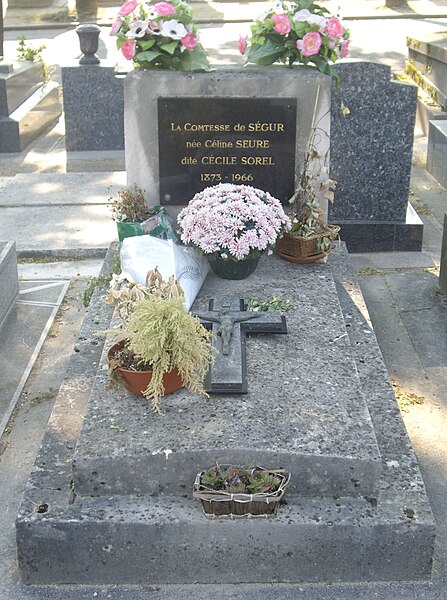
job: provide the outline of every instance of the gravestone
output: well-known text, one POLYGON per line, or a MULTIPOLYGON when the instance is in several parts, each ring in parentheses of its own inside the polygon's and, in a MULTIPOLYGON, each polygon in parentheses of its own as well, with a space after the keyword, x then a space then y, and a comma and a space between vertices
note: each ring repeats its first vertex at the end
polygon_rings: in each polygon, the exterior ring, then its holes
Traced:
POLYGON ((123 83, 124 75, 116 72, 113 64, 103 59, 100 64, 90 65, 71 64, 61 67, 62 78, 64 115, 65 123, 65 144, 68 152, 112 151, 124 149, 124 102, 123 83))
POLYGON ((390 66, 364 62, 349 62, 335 67, 341 79, 340 87, 332 86, 331 117, 330 168, 331 176, 337 183, 334 201, 328 208, 328 221, 341 226, 340 238, 345 241, 350 252, 392 251, 420 251, 422 247, 423 223, 408 201, 411 170, 417 91, 417 87, 390 80, 390 66))
MULTIPOLYGON (((164 204, 172 207, 173 213, 192 198, 195 193, 218 183, 244 183, 264 189, 286 204, 294 192, 294 176, 300 172, 312 124, 317 122, 323 131, 329 132, 330 79, 313 69, 253 68, 242 69, 222 68, 215 72, 195 74, 164 71, 157 72, 157 86, 153 84, 153 74, 139 70, 129 73, 125 82, 125 130, 126 164, 129 184, 136 184, 145 190, 149 204, 164 204)), ((328 137, 322 136, 318 147, 324 155, 328 146, 328 137)))
MULTIPOLYGON (((261 259, 257 272, 244 281, 223 281, 210 273, 193 307, 196 312, 206 311, 210 299, 224 295, 266 298, 274 292, 293 301, 293 309, 287 313, 288 334, 247 338, 247 372, 249 387, 247 395, 216 395, 206 400, 181 390, 162 399, 163 418, 152 413, 148 402, 119 388, 111 391, 101 346, 93 332, 108 327, 112 310, 102 302, 103 288, 96 291, 26 490, 16 523, 19 567, 25 584, 68 583, 124 583, 128 584, 410 580, 429 578, 433 548, 434 524, 424 487, 373 333, 345 250, 333 251, 330 262, 323 265, 297 266, 273 257, 261 259), (277 518, 209 521, 191 495, 196 473, 217 461, 285 468, 292 473, 292 483, 277 518), (268 546, 268 561, 259 561, 268 546)), ((114 259, 108 256, 110 270, 114 259)))

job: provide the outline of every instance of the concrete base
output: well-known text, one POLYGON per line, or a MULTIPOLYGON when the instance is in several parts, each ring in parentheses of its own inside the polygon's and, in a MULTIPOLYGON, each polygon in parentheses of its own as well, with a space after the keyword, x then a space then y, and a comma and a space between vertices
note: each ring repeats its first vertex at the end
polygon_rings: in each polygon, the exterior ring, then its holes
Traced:
POLYGON ((0 242, 0 322, 0 326, 9 311, 19 291, 17 263, 15 242, 0 242))
POLYGON ((0 117, 0 152, 21 152, 46 129, 57 122, 62 113, 62 109, 59 98, 59 85, 55 82, 51 82, 41 87, 33 94, 18 108, 7 117, 0 117))
MULTIPOLYGON (((288 495, 288 505, 281 507, 277 518, 236 521, 208 521, 187 486, 178 498, 167 495, 109 495, 101 497, 78 496, 73 488, 71 467, 74 448, 101 357, 102 346, 92 332, 107 328, 112 313, 101 299, 105 289, 97 289, 54 409, 17 518, 18 559, 23 581, 27 583, 222 583, 226 582, 381 581, 425 579, 430 576, 435 527, 418 466, 405 431, 358 285, 353 274, 346 250, 333 251, 326 265, 290 265, 290 279, 313 275, 317 281, 329 274, 334 278, 345 324, 344 338, 352 353, 375 433, 382 460, 378 498, 302 496, 298 490, 288 495)), ((127 410, 123 408, 119 416, 109 415, 109 448, 120 454, 127 410)), ((165 472, 171 468, 168 448, 162 445, 159 450, 164 462, 159 465, 165 472)), ((272 405, 270 412, 263 415, 267 437, 271 420, 281 406, 272 405)), ((144 432, 149 420, 161 419, 150 414, 141 417, 139 428, 144 432)), ((306 371, 299 368, 291 371, 291 376, 306 377, 306 371)), ((185 417, 198 407, 183 404, 185 417)), ((110 255, 103 277, 110 268, 114 258, 110 255)), ((316 319, 333 318, 317 311, 316 319)), ((126 407, 131 398, 122 394, 126 407)), ((301 439, 308 444, 309 437, 304 433, 301 439)), ((315 423, 320 412, 315 404, 315 423)), ((338 381, 328 382, 328 391, 338 381)), ((298 359, 305 357, 297 348, 298 359)), ((210 427, 213 415, 209 407, 210 427)))
POLYGON ((423 222, 409 202, 408 204, 407 211, 407 217, 405 223, 397 222, 362 222, 358 220, 354 222, 345 222, 337 221, 337 224, 341 226, 340 237, 347 245, 348 251, 352 253, 369 252, 412 251, 421 251, 423 238, 423 222))
POLYGON ((438 120, 430 122, 427 155, 427 171, 445 188, 447 188, 447 120, 438 120))

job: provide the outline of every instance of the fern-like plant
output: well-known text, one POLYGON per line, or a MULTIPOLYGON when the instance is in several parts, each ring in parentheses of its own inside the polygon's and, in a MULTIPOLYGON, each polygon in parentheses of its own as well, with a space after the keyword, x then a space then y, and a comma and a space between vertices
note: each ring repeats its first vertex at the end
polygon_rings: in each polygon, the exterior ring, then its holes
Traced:
POLYGON ((212 359, 212 351, 210 342, 211 332, 207 331, 196 317, 192 316, 186 309, 181 298, 160 299, 150 295, 145 299, 137 302, 129 317, 125 330, 128 339, 127 346, 140 363, 151 364, 153 373, 151 381, 144 394, 152 403, 153 410, 160 413, 160 398, 164 395, 163 375, 175 368, 179 371, 184 386, 194 393, 206 395, 203 383, 212 359))

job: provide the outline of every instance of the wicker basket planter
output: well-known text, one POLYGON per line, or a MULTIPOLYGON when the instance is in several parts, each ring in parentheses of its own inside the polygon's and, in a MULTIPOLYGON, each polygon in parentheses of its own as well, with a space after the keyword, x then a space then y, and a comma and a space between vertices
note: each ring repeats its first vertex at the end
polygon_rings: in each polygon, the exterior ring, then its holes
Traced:
MULTIPOLYGON (((286 473, 282 470, 270 470, 259 467, 255 467, 255 471, 263 471, 280 479, 280 485, 276 491, 250 494, 248 493, 231 493, 221 490, 216 490, 206 486, 202 482, 202 478, 204 471, 197 474, 193 488, 193 497, 200 500, 206 517, 212 519, 229 519, 238 518, 271 517, 275 516, 278 506, 286 488, 290 481, 290 474, 286 473)), ((222 470, 232 466, 233 465, 221 465, 222 470)))
POLYGON ((325 224, 320 224, 315 232, 307 237, 298 236, 291 233, 284 233, 277 241, 276 248, 280 255, 285 255, 304 259, 313 256, 323 256, 328 254, 333 248, 332 243, 329 251, 323 252, 318 248, 317 243, 319 239, 326 237, 333 241, 337 237, 340 227, 335 225, 325 224))

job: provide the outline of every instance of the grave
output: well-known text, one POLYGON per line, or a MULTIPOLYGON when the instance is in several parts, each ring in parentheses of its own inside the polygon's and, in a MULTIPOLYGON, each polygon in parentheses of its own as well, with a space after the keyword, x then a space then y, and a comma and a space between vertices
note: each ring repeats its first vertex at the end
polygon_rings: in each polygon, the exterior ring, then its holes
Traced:
POLYGON ((42 64, 24 61, 19 61, 13 64, 4 64, 0 72, 0 152, 21 152, 46 129, 57 122, 62 112, 59 96, 59 87, 57 83, 50 81, 44 84, 42 64))
POLYGON ((428 137, 427 162, 427 170, 443 187, 447 186, 446 167, 447 121, 447 35, 446 31, 442 31, 419 37, 418 39, 407 38, 409 60, 407 66, 407 72, 417 84, 426 100, 420 99, 418 106, 419 120, 420 126, 428 137))
POLYGON ((328 221, 341 226, 340 237, 346 241, 349 252, 395 251, 418 251, 422 250, 423 223, 409 202, 409 195, 417 89, 413 86, 390 80, 390 66, 359 61, 353 61, 336 65, 336 70, 341 79, 340 87, 332 86, 331 115, 331 142, 330 146, 331 176, 337 183, 333 205, 329 206, 328 221))
MULTIPOLYGON (((341 247, 332 253, 328 264, 293 265, 274 256, 262 258, 256 273, 243 282, 221 280, 210 273, 194 305, 195 312, 206 312, 209 300, 224 295, 265 298, 274 293, 292 299, 293 309, 286 314, 288 334, 255 336, 247 339, 247 395, 214 395, 205 400, 181 390, 162 399, 163 418, 152 413, 147 402, 120 389, 110 390, 102 345, 93 332, 108 327, 112 314, 101 298, 105 290, 96 290, 24 496, 16 524, 19 565, 24 583, 122 583, 131 584, 188 583, 412 580, 429 578, 434 538, 434 523, 425 490, 346 251, 341 247), (260 463, 268 467, 283 466, 292 472, 292 484, 276 518, 208 521, 191 495, 195 474, 215 462, 260 463), (268 560, 259 561, 268 547, 268 560)), ((110 252, 101 277, 110 272, 114 257, 110 252)))
POLYGON ((0 296, 0 326, 8 313, 19 291, 16 249, 14 242, 0 242, 0 289, 2 290, 0 296))

